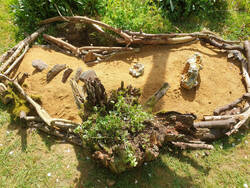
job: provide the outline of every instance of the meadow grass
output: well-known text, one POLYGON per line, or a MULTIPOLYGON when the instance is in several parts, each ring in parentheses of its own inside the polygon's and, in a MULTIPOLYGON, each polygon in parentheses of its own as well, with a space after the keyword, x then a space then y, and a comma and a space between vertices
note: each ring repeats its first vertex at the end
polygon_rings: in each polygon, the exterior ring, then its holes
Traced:
MULTIPOLYGON (((120 175, 111 174, 108 170, 103 168, 90 159, 89 152, 78 147, 67 144, 62 141, 33 129, 27 129, 20 123, 12 122, 6 106, 0 103, 0 187, 94 187, 98 187, 102 188, 107 186, 107 180, 115 180, 114 187, 125 188, 143 187, 147 188, 180 187, 243 187, 244 183, 250 185, 249 156, 250 151, 249 144, 249 131, 244 131, 228 138, 223 139, 214 143, 215 149, 209 152, 201 151, 186 151, 174 150, 166 146, 163 153, 156 161, 146 163, 141 167, 129 171, 120 175)), ((0 54, 15 44, 15 33, 18 29, 14 26, 8 5, 9 0, 0 0, 0 54)), ((226 20, 223 28, 219 33, 233 39, 249 36, 249 29, 246 23, 250 16, 245 12, 234 12, 229 19, 226 20), (243 30, 238 30, 242 27, 243 30)), ((201 29, 203 25, 192 24, 187 23, 178 24, 176 25, 184 31, 192 31, 201 29)), ((208 24, 207 27, 214 28, 208 24)), ((216 20, 213 27, 216 27, 216 20)))

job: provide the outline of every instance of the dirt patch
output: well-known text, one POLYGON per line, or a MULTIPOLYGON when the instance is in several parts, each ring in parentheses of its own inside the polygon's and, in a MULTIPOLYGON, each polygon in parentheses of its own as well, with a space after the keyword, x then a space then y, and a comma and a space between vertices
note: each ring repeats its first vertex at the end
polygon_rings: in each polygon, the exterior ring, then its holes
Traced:
POLYGON ((196 42, 188 45, 162 46, 149 46, 143 47, 139 53, 127 55, 121 55, 107 62, 104 62, 91 67, 86 65, 82 60, 59 53, 52 50, 47 50, 40 47, 35 47, 31 48, 24 58, 17 72, 26 72, 31 75, 25 82, 26 86, 25 90, 29 94, 42 96, 43 107, 50 113, 52 117, 63 118, 79 122, 81 121, 78 115, 78 110, 73 97, 69 81, 62 83, 62 78, 63 72, 57 75, 51 82, 47 83, 46 78, 47 72, 56 64, 66 64, 75 71, 70 76, 73 77, 78 67, 82 67, 83 71, 90 70, 94 70, 102 82, 108 92, 119 87, 122 80, 126 85, 130 84, 143 90, 141 100, 143 102, 156 91, 161 87, 164 82, 168 82, 171 87, 166 94, 157 105, 155 111, 165 110, 168 111, 178 111, 182 113, 195 113, 200 118, 206 114, 211 114, 216 107, 228 104, 246 92, 242 80, 242 76, 240 72, 239 65, 231 63, 227 60, 226 53, 221 52, 210 46, 207 47, 200 44, 200 42, 196 42), (199 52, 203 57, 203 68, 200 72, 201 83, 197 88, 189 91, 180 88, 181 74, 184 68, 186 59, 196 52, 199 52), (145 65, 144 75, 138 78, 133 78, 129 73, 129 69, 134 62, 139 62, 145 65), (43 61, 50 67, 42 72, 35 72, 31 62, 38 59, 43 61))

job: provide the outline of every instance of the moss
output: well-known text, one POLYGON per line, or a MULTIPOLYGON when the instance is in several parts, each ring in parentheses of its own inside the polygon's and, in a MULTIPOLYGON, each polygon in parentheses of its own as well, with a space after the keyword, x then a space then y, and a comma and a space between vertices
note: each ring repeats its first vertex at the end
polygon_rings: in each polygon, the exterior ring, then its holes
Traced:
POLYGON ((10 103, 8 111, 13 115, 15 120, 19 117, 21 111, 23 111, 28 114, 30 111, 30 109, 26 101, 23 97, 16 93, 14 89, 13 90, 10 84, 8 87, 7 93, 4 97, 4 101, 8 101, 8 103, 10 103))

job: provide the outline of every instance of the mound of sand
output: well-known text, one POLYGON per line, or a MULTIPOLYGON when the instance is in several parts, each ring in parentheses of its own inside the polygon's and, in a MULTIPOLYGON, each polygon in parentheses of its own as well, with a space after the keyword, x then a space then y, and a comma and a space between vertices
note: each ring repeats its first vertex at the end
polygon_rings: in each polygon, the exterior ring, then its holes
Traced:
POLYGON ((144 101, 161 87, 164 82, 168 82, 171 87, 163 98, 159 102, 156 107, 155 111, 165 110, 168 111, 177 111, 183 113, 194 113, 200 118, 206 114, 212 114, 213 110, 218 107, 229 103, 241 96, 245 93, 245 88, 242 82, 242 74, 241 76, 239 65, 228 61, 225 53, 221 52, 210 46, 207 47, 200 44, 200 42, 196 42, 188 45, 182 46, 177 45, 173 46, 149 46, 143 47, 139 53, 127 55, 120 55, 109 61, 105 62, 89 67, 82 60, 59 53, 52 50, 47 50, 37 46, 30 49, 23 60, 16 72, 28 72, 31 76, 25 80, 26 88, 26 92, 31 95, 38 95, 42 97, 42 104, 52 117, 69 119, 77 122, 81 121, 78 115, 78 110, 73 97, 69 81, 69 79, 65 84, 61 82, 63 71, 59 74, 49 83, 46 82, 46 73, 56 64, 66 64, 75 71, 70 75, 73 77, 77 68, 82 67, 83 71, 90 70, 94 70, 104 85, 108 94, 111 90, 120 87, 121 81, 125 81, 125 85, 131 84, 135 87, 141 88, 142 92, 141 100, 144 101), (203 68, 200 72, 201 83, 195 91, 195 89, 188 91, 180 88, 181 74, 185 65, 186 59, 196 52, 199 52, 203 57, 203 68), (138 78, 133 78, 129 73, 129 69, 134 62, 139 62, 145 65, 144 75, 138 78), (41 72, 35 73, 31 62, 38 59, 48 64, 49 68, 41 72))

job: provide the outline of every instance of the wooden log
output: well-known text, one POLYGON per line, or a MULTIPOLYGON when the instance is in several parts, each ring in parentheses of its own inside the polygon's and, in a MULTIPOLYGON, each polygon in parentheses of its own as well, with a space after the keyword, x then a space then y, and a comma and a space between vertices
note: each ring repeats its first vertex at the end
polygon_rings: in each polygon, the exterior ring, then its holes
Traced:
POLYGON ((246 86, 248 94, 250 91, 250 78, 248 73, 247 66, 248 66, 246 61, 242 61, 242 74, 245 81, 246 86))
POLYGON ((152 111, 154 107, 161 98, 165 95, 167 91, 170 87, 168 83, 166 81, 161 88, 155 93, 154 94, 153 96, 149 97, 149 98, 143 106, 144 110, 151 112, 152 111))
POLYGON ((172 142, 175 146, 180 147, 182 149, 208 149, 210 150, 215 148, 211 145, 205 144, 186 143, 184 142, 172 142))
POLYGON ((29 45, 27 45, 24 50, 22 54, 14 61, 4 73, 5 75, 9 75, 14 69, 21 61, 29 49, 29 45))
POLYGON ((1 65, 0 70, 0 72, 6 71, 5 70, 18 56, 21 52, 23 48, 27 45, 31 44, 44 30, 45 32, 46 27, 42 27, 35 32, 29 36, 19 43, 18 47, 17 49, 7 61, 1 65))
POLYGON ((236 125, 236 120, 232 118, 230 119, 225 120, 209 121, 195 122, 194 125, 195 128, 215 128, 226 129, 231 128, 235 123, 236 125))
POLYGON ((73 45, 66 42, 62 40, 46 34, 43 34, 44 39, 47 41, 49 41, 56 44, 61 47, 71 51, 74 55, 79 56, 80 54, 80 53, 77 47, 73 46, 73 45))
POLYGON ((250 76, 250 44, 248 40, 247 40, 245 41, 244 42, 244 46, 246 57, 248 64, 247 62, 248 66, 248 73, 250 76))

